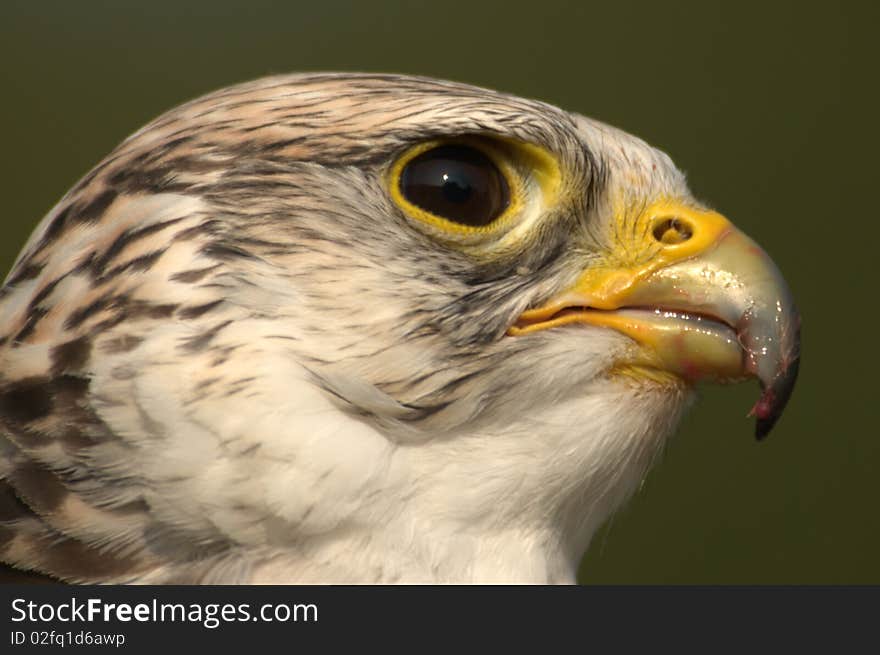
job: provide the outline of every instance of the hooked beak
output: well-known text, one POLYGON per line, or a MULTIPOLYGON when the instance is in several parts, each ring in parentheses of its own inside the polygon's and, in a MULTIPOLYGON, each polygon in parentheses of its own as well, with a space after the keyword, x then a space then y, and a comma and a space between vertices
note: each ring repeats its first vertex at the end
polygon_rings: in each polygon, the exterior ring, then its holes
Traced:
POLYGON ((598 266, 584 271, 574 286, 539 307, 525 311, 507 333, 515 337, 566 324, 581 323, 614 329, 632 338, 641 347, 628 364, 666 371, 688 382, 706 379, 724 381, 756 377, 763 392, 749 414, 756 417, 756 438, 763 439, 778 421, 794 388, 799 366, 800 318, 785 280, 769 256, 753 241, 719 214, 674 203, 658 203, 645 212, 646 227, 641 245, 650 252, 647 262, 632 266, 598 266))

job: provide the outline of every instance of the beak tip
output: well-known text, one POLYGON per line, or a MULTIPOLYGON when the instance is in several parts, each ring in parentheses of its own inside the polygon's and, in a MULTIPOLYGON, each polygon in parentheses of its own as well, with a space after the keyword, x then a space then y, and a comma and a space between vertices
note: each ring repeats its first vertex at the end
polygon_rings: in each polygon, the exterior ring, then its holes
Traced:
POLYGON ((759 442, 764 441, 775 424, 775 421, 771 421, 764 419, 757 419, 755 427, 755 439, 759 442))
POLYGON ((767 437, 783 413, 793 391, 799 370, 799 356, 793 359, 776 377, 771 384, 763 388, 761 396, 748 414, 756 417, 755 436, 757 441, 762 441, 767 437))

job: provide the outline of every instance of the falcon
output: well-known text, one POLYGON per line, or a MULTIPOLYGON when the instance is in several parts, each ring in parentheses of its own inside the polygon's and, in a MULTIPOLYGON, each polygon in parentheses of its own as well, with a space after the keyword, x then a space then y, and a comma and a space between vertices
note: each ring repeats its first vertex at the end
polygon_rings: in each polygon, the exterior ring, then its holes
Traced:
POLYGON ((543 103, 456 83, 396 75, 311 74, 274 77, 226 88, 171 110, 128 138, 69 191, 34 230, 0 292, 0 559, 8 570, 76 583, 574 583, 579 560, 598 526, 636 490, 690 402, 696 382, 758 380, 762 392, 752 411, 762 438, 782 414, 798 373, 800 321, 787 285, 768 255, 720 214, 694 198, 670 157, 620 130, 543 103))

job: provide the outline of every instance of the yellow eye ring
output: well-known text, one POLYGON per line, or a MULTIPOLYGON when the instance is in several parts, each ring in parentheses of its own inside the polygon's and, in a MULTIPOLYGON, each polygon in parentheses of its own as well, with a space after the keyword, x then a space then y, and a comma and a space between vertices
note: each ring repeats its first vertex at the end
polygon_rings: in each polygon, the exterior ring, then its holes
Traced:
POLYGON ((479 239, 502 233, 511 222, 519 213, 522 207, 524 191, 522 178, 511 164, 509 154, 505 153, 502 148, 488 140, 474 137, 443 140, 434 140, 422 143, 409 149, 393 163, 388 174, 388 186, 390 195, 396 204, 401 207, 408 216, 426 225, 442 237, 452 237, 456 239, 475 237, 479 239), (506 187, 507 197, 506 206, 485 225, 469 225, 449 219, 416 204, 404 195, 401 183, 408 165, 427 153, 450 146, 456 146, 475 151, 493 165, 501 176, 506 187))

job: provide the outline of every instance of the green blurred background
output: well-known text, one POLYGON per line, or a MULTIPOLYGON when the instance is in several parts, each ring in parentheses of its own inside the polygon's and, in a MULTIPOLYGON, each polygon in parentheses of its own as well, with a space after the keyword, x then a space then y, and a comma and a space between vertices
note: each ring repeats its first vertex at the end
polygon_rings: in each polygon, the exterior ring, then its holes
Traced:
POLYGON ((30 230, 65 190, 125 136, 167 108, 214 88, 268 74, 312 70, 408 72, 454 79, 542 99, 628 129, 669 153, 688 174, 694 192, 724 212, 771 253, 793 288, 803 316, 803 361, 799 386, 782 421, 767 443, 756 444, 746 412, 758 393, 755 385, 707 389, 636 498, 598 534, 581 570, 584 583, 880 583, 880 523, 877 510, 880 445, 876 423, 878 217, 876 203, 878 54, 873 45, 878 15, 867 13, 871 3, 745 3, 516 0, 500 3, 444 1, 376 4, 372 2, 164 1, 124 2, 2 0, 0 7, 0 114, 3 130, 0 266, 5 274, 30 230))

